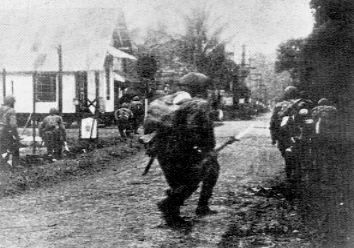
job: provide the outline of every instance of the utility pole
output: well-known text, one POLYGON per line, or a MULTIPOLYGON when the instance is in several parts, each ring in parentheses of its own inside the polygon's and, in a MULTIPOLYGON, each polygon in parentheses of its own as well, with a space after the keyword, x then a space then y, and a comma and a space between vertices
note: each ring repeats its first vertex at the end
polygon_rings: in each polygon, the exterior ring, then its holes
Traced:
POLYGON ((3 69, 2 75, 3 85, 3 96, 5 99, 6 95, 6 71, 4 67, 3 69))
MULTIPOLYGON (((251 69, 255 69, 249 64, 246 64, 246 45, 242 45, 242 54, 240 67, 239 80, 239 84, 241 87, 241 89, 246 89, 245 80, 249 74, 251 69)), ((240 92, 238 92, 236 91, 240 89, 237 89, 235 86, 233 91, 234 97, 234 105, 238 103, 240 96, 240 92)))
POLYGON ((62 103, 63 95, 62 78, 62 73, 63 69, 62 60, 62 48, 61 43, 58 47, 58 62, 59 66, 58 77, 58 107, 59 113, 62 113, 62 103))
POLYGON ((32 119, 32 135, 33 141, 32 154, 34 155, 36 152, 36 115, 35 117, 36 110, 37 92, 37 72, 34 72, 32 76, 33 92, 33 99, 32 106, 33 110, 32 119))

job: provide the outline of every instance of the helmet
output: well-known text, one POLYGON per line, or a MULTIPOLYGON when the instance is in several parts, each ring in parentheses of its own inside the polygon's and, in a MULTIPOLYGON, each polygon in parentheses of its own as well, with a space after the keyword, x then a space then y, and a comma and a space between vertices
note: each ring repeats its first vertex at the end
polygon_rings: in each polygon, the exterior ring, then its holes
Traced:
POLYGON ((298 94, 298 90, 297 87, 293 86, 289 86, 285 88, 284 93, 284 98, 287 99, 294 99, 296 98, 298 94))
POLYGON ((56 108, 52 108, 49 110, 49 114, 55 115, 59 114, 59 112, 56 108))
POLYGON ((125 102, 121 105, 121 108, 129 108, 129 104, 125 102))
POLYGON ((140 101, 140 100, 139 96, 134 96, 132 100, 135 101, 140 101))
POLYGON ((207 93, 207 89, 208 87, 211 83, 211 79, 207 76, 201 73, 194 72, 190 72, 182 77, 178 82, 179 87, 180 86, 187 86, 188 88, 187 90, 192 96, 199 95, 205 96, 207 93))
POLYGON ((7 106, 13 107, 15 102, 15 97, 11 96, 6 96, 4 99, 4 105, 7 106))
POLYGON ((330 105, 330 103, 328 99, 326 98, 322 98, 318 101, 318 105, 321 106, 326 106, 330 105))

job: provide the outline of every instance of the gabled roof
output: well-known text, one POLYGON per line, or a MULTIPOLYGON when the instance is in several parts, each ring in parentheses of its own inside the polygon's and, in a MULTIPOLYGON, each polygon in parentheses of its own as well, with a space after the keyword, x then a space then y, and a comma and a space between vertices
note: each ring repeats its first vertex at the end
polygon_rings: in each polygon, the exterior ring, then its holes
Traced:
POLYGON ((74 9, 41 9, 29 10, 25 9, 6 11, 0 11, 0 69, 4 68, 8 71, 58 71, 58 51, 57 49, 60 43, 62 47, 63 71, 102 70, 108 47, 113 45, 113 33, 117 32, 119 24, 125 21, 122 12, 118 9, 109 9, 105 8, 95 9, 89 9, 78 8, 74 9))

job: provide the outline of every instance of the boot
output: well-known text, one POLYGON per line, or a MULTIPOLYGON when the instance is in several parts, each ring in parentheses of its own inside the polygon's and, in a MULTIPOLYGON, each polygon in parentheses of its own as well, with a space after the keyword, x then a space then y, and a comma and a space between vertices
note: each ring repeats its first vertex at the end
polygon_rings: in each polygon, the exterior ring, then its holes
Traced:
POLYGON ((190 226, 191 224, 180 216, 180 206, 172 204, 168 198, 164 200, 158 203, 157 202, 158 209, 162 212, 162 216, 169 227, 176 228, 186 228, 190 226))
POLYGON ((197 209, 196 210, 196 215, 200 216, 201 217, 209 215, 213 215, 218 213, 217 211, 213 210, 210 209, 209 206, 205 205, 198 205, 197 209))

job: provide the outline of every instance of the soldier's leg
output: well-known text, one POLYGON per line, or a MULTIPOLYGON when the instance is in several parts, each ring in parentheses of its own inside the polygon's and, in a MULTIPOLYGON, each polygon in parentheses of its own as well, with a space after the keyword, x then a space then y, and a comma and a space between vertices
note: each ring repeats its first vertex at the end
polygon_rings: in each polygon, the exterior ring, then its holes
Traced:
POLYGON ((54 154, 54 158, 56 159, 60 159, 62 158, 62 154, 63 142, 61 136, 61 134, 59 130, 55 130, 53 133, 53 138, 54 142, 53 146, 54 154))
POLYGON ((138 120, 136 117, 131 120, 132 131, 133 133, 137 133, 138 125, 138 120))
POLYGON ((45 132, 44 137, 44 142, 47 149, 47 156, 51 158, 53 156, 54 144, 52 132, 45 132))
POLYGON ((180 208, 184 203, 185 200, 191 196, 191 195, 198 187, 199 182, 198 179, 193 180, 193 175, 185 175, 190 173, 184 173, 179 169, 177 164, 162 160, 160 157, 159 162, 165 176, 166 180, 170 187, 167 191, 167 197, 161 201, 157 204, 159 209, 162 213, 165 220, 168 225, 175 225, 184 224, 184 220, 180 216, 180 208), (184 180, 183 178, 188 178, 188 180, 184 180))
POLYGON ((16 166, 19 165, 19 161, 20 157, 19 148, 17 144, 15 144, 12 149, 12 156, 13 154, 12 161, 12 166, 16 166))
POLYGON ((198 206, 196 210, 197 215, 204 215, 213 214, 217 212, 215 211, 210 210, 208 204, 213 192, 213 189, 216 184, 219 174, 220 167, 217 160, 216 156, 210 156, 206 161, 205 159, 203 166, 205 173, 202 183, 202 186, 200 196, 198 203, 198 206))
POLYGON ((121 137, 124 138, 126 138, 126 136, 124 132, 124 129, 122 123, 119 123, 118 121, 117 126, 117 127, 121 137))
POLYGON ((167 197, 161 201, 157 204, 159 209, 162 213, 167 225, 172 226, 178 226, 188 224, 180 215, 180 208, 184 203, 184 201, 188 198, 195 192, 198 187, 198 183, 194 185, 182 185, 178 187, 172 188, 167 191, 167 197))

